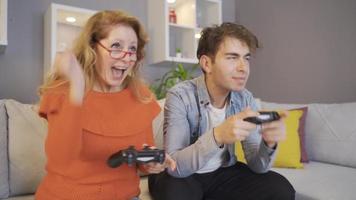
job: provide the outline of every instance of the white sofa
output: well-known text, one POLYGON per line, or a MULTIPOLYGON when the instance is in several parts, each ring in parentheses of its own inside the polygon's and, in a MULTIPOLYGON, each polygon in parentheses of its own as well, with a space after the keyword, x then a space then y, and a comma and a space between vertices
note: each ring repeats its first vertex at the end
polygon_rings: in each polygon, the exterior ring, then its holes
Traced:
MULTIPOLYGON (((288 169, 278 168, 272 169, 286 176, 294 186, 297 192, 296 199, 314 200, 318 199, 323 200, 351 200, 356 198, 353 192, 356 187, 356 157, 354 152, 356 148, 356 102, 354 103, 332 104, 308 104, 308 112, 306 120, 306 147, 310 162, 304 165, 304 169, 288 169)), ((19 103, 13 100, 0 100, 0 199, 17 200, 34 200, 33 194, 44 173, 44 169, 45 157, 43 151, 43 146, 47 127, 45 121, 37 116, 36 112, 33 111, 33 106, 19 103)), ((154 121, 154 128, 155 138, 158 147, 162 147, 162 137, 163 113, 154 121)), ((260 102, 261 108, 266 109, 294 108, 303 106, 305 105, 280 104, 260 102)), ((147 177, 141 177, 141 194, 140 198, 143 200, 150 200, 147 185, 147 177)), ((162 100, 159 104, 163 105, 162 100)))

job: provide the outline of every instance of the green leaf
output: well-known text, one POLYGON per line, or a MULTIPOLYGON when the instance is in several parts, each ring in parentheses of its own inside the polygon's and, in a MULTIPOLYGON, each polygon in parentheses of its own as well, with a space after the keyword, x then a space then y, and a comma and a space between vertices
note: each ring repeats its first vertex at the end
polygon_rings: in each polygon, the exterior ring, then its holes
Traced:
POLYGON ((178 83, 182 81, 189 80, 193 78, 193 74, 196 70, 199 65, 194 65, 190 70, 186 69, 182 63, 177 63, 176 66, 171 68, 171 70, 167 71, 163 76, 161 79, 156 79, 154 83, 150 86, 151 91, 155 94, 156 98, 159 99, 165 98, 167 91, 171 88, 178 83))

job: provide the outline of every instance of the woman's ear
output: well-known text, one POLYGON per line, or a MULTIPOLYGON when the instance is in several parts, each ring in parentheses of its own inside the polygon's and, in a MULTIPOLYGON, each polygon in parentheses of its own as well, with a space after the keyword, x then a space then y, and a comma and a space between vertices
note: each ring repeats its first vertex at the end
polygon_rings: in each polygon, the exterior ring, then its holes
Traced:
POLYGON ((212 62, 210 57, 205 55, 202 55, 199 60, 199 63, 202 69, 205 73, 209 73, 211 72, 211 68, 212 62))

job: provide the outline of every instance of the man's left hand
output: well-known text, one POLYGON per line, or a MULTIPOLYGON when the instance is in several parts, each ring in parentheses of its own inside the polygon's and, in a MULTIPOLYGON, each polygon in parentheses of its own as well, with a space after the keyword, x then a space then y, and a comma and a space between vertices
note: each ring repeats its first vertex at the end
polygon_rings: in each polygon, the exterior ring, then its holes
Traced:
POLYGON ((174 171, 176 168, 176 162, 166 153, 165 157, 165 161, 162 164, 154 162, 150 162, 145 164, 143 164, 143 168, 145 169, 147 173, 154 174, 160 173, 161 172, 165 170, 165 168, 170 168, 170 170, 174 171))
POLYGON ((269 122, 270 123, 265 123, 261 125, 261 129, 262 137, 264 141, 267 145, 268 147, 273 148, 276 146, 279 141, 282 141, 286 139, 286 129, 284 121, 288 114, 288 112, 286 111, 281 111, 283 112, 279 112, 279 114, 281 118, 277 121, 269 122))

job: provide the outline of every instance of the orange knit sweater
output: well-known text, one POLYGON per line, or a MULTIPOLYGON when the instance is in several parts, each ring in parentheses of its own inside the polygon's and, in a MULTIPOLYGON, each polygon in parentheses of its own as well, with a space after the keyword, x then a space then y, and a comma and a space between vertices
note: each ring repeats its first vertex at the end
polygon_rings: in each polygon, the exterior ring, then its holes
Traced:
POLYGON ((114 153, 131 145, 138 149, 142 148, 143 144, 153 145, 152 121, 161 109, 155 101, 145 104, 137 101, 129 89, 116 93, 102 93, 91 91, 85 96, 82 106, 75 106, 69 102, 68 93, 68 87, 63 86, 46 92, 41 99, 39 114, 48 120, 48 135, 46 139, 45 149, 47 157, 47 163, 46 167, 47 173, 39 187, 36 193, 36 200, 55 200, 59 199, 74 200, 124 200, 129 199, 139 194, 139 177, 137 173, 137 167, 129 167, 126 163, 114 169, 108 167, 106 163, 109 156, 114 153))

